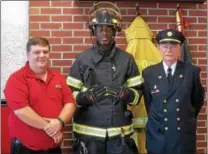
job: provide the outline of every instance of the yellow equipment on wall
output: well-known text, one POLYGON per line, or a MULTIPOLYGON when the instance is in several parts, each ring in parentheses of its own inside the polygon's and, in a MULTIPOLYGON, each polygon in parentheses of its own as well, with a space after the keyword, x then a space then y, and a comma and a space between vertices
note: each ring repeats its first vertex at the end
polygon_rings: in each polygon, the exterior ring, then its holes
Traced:
MULTIPOLYGON (((151 65, 159 62, 163 59, 162 58, 159 52, 159 51, 153 43, 152 41, 152 37, 153 35, 150 29, 145 21, 139 16, 137 16, 131 24, 125 31, 126 39, 128 43, 127 49, 126 50, 134 57, 140 72, 141 75, 142 71, 142 70, 151 65)), ((129 106, 129 108, 132 112, 134 117, 133 121, 134 129, 134 139, 140 153, 146 153, 145 142, 146 137, 145 134, 145 128, 147 120, 147 115, 144 103, 144 99, 142 98, 141 102, 136 106, 129 106)))

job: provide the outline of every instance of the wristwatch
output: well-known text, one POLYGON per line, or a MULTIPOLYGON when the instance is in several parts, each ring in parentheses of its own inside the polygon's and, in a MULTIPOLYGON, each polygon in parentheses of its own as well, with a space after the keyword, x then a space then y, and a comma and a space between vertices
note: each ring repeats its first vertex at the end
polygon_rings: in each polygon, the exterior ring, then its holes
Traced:
POLYGON ((57 117, 57 120, 61 123, 63 127, 65 126, 65 122, 59 117, 57 117))

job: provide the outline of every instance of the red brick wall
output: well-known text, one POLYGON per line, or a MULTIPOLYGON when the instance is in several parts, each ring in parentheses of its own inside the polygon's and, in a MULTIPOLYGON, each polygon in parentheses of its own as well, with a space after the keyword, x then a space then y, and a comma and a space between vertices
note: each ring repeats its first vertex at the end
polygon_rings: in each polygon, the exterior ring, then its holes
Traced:
MULTIPOLYGON (((58 71, 67 76, 69 68, 77 54, 92 45, 89 35, 89 32, 87 24, 88 19, 87 14, 89 9, 93 3, 91 2, 58 1, 57 1, 30 1, 30 36, 43 36, 49 39, 52 46, 51 61, 51 66, 58 71)), ((191 28, 186 29, 188 42, 193 58, 194 64, 199 65, 202 70, 201 79, 204 86, 207 90, 206 80, 207 76, 206 67, 207 61, 206 57, 207 45, 207 4, 180 3, 180 5, 183 10, 183 17, 191 22, 191 28)), ((166 28, 176 28, 175 19, 176 3, 144 3, 140 2, 140 11, 141 15, 155 34, 160 30, 166 28)), ((197 135, 197 142, 198 152, 203 153, 207 153, 207 113, 206 115, 207 100, 204 105, 199 116, 197 135)), ((124 28, 128 26, 135 17, 136 13, 135 2, 122 3, 117 3, 122 12, 124 28)), ((70 151, 72 140, 71 126, 70 124, 65 129, 65 139, 62 145, 64 151, 70 151)), ((119 46, 124 49, 126 48, 126 44, 124 32, 121 32, 116 39, 119 46)))

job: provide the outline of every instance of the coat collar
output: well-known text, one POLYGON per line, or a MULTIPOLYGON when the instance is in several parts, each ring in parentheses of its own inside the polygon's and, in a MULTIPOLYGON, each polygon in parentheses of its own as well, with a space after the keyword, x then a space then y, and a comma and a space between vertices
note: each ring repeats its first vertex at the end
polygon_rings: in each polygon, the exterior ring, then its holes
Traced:
MULTIPOLYGON (((99 51, 97 47, 98 46, 95 46, 91 49, 93 50, 92 53, 93 51, 93 56, 91 56, 92 61, 96 64, 100 62, 104 57, 99 51)), ((110 60, 111 58, 112 60, 115 55, 117 48, 116 47, 116 43, 114 43, 112 50, 109 56, 110 60)))
POLYGON ((163 63, 161 62, 157 65, 158 71, 157 76, 159 80, 159 83, 162 90, 163 88, 163 92, 167 98, 168 97, 179 87, 179 85, 183 79, 184 77, 184 73, 185 75, 184 70, 185 72, 184 66, 182 62, 178 60, 177 63, 175 73, 174 72, 173 80, 170 86, 169 87, 167 79, 163 65, 163 63))

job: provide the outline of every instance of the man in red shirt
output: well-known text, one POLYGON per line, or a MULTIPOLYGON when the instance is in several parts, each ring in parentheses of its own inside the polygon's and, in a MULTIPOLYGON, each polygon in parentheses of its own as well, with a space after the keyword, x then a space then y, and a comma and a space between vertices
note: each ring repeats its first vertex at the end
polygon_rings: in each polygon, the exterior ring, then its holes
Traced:
POLYGON ((61 154, 60 144, 63 138, 63 130, 64 124, 70 121, 75 111, 74 99, 70 89, 68 87, 65 79, 61 74, 54 71, 49 68, 49 63, 50 45, 47 39, 40 37, 30 38, 27 44, 27 56, 28 60, 24 67, 13 73, 8 80, 4 91, 6 100, 10 109, 9 122, 8 120, 10 136, 12 140, 11 145, 11 153, 14 154, 51 154, 61 154))

